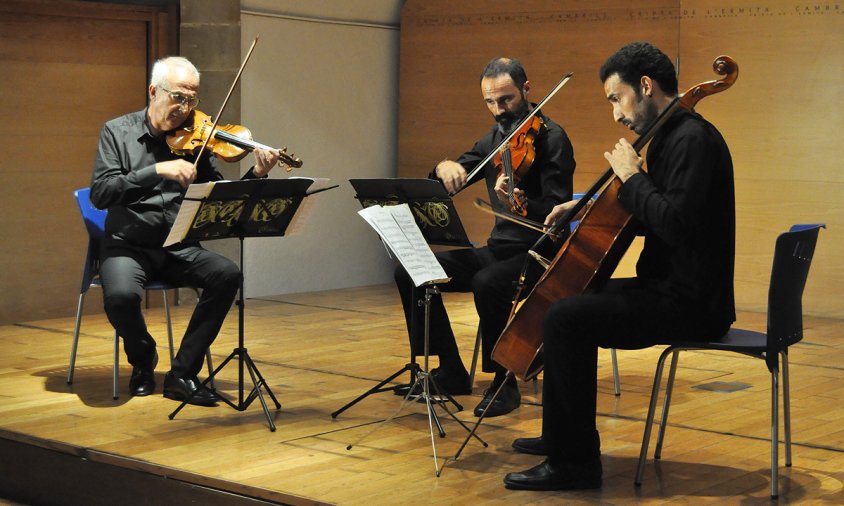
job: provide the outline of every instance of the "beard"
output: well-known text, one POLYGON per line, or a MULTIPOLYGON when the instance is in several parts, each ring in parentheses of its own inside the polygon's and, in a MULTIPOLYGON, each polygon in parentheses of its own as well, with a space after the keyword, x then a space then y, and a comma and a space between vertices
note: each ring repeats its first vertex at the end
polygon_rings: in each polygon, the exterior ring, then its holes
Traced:
POLYGON ((636 133, 640 135, 644 134, 649 128, 659 115, 659 112, 656 103, 651 99, 647 97, 642 97, 637 103, 634 113, 634 117, 630 124, 630 128, 636 133))
POLYGON ((509 134, 521 119, 525 117, 529 110, 527 101, 523 91, 521 95, 522 98, 521 103, 518 109, 512 112, 505 112, 495 116, 494 117, 500 131, 504 134, 509 134))

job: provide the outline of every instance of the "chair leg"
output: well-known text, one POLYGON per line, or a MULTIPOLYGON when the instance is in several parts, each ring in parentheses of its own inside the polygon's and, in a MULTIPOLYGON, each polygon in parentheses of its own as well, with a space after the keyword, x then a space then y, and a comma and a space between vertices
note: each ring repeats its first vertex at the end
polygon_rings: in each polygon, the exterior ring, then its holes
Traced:
POLYGON ((164 306, 165 307, 166 323, 169 347, 169 353, 171 369, 172 369, 174 358, 174 343, 172 331, 171 319, 169 303, 167 295, 167 290, 162 290, 164 306))
POLYGON ((79 335, 80 331, 82 314, 85 292, 81 292, 79 296, 74 330, 71 349, 67 380, 67 384, 72 384, 74 375, 75 363, 77 351, 79 335))
POLYGON ((119 348, 120 338, 116 330, 115 332, 114 337, 114 348, 113 371, 113 399, 119 399, 119 348))
POLYGON ((473 392, 474 388, 474 381, 478 360, 479 352, 481 344, 482 337, 480 325, 477 330, 472 361, 470 371, 470 387, 473 392))
POLYGON ((672 349, 669 346, 661 355, 658 362, 655 374, 649 406, 648 414, 646 419, 644 432, 636 474, 634 485, 641 486, 644 469, 656 407, 665 361, 672 349))
POLYGON ((778 380, 779 376, 779 371, 775 368, 771 373, 772 391, 771 396, 772 405, 771 408, 771 498, 777 498, 778 494, 778 485, 777 481, 778 475, 778 452, 779 396, 778 380))
POLYGON ((788 370, 788 353, 784 350, 780 352, 781 356, 782 380, 783 414, 784 428, 785 458, 785 466, 790 468, 792 464, 791 447, 791 430, 790 407, 789 377, 788 370))
POLYGON ((656 459, 660 459, 664 438, 665 431, 667 426, 667 422, 671 399, 673 391, 673 387, 679 356, 679 349, 674 349, 672 356, 672 361, 666 388, 666 391, 657 442, 654 457, 656 459))
POLYGON ((618 374, 617 354, 615 348, 611 348, 611 357, 613 374, 615 395, 620 396, 621 395, 619 373, 618 374))

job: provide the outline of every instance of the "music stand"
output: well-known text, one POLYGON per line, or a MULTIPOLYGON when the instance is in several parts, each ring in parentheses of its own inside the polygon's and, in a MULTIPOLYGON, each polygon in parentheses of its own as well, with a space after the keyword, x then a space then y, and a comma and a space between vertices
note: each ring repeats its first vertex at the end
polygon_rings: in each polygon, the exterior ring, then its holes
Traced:
MULTIPOLYGON (((346 446, 348 450, 379 428, 393 420, 410 400, 424 401, 426 405, 435 467, 436 477, 440 476, 441 470, 438 464, 433 427, 435 423, 440 437, 445 437, 445 432, 434 409, 436 405, 442 407, 448 415, 470 433, 469 427, 465 424, 448 408, 447 401, 453 403, 459 412, 463 407, 447 392, 441 390, 429 373, 430 307, 432 296, 439 293, 438 284, 450 281, 428 245, 416 222, 412 212, 407 204, 390 206, 370 206, 359 213, 378 233, 391 255, 404 267, 411 279, 415 289, 424 287, 425 295, 421 304, 425 307, 424 336, 424 369, 413 361, 404 368, 381 382, 366 393, 332 414, 334 418, 341 412, 376 391, 385 391, 382 386, 405 370, 409 370, 413 376, 413 381, 400 406, 395 412, 370 431, 359 438, 357 442, 346 446), (437 393, 437 399, 430 395, 432 391, 437 393), (417 393, 417 387, 421 387, 421 393, 417 393)), ((489 446, 479 437, 472 433, 484 446, 489 446)))
MULTIPOLYGON (((365 209, 374 205, 385 206, 408 204, 411 210, 416 223, 428 244, 464 247, 472 246, 462 225, 451 197, 440 182, 432 179, 406 178, 389 178, 385 179, 349 179, 356 192, 355 197, 365 209)), ((411 346, 410 361, 401 368, 353 400, 331 414, 332 418, 336 418, 340 414, 370 395, 387 391, 395 392, 406 385, 390 386, 386 385, 405 372, 410 373, 410 392, 420 370, 411 346)), ((460 411, 462 406, 452 400, 460 411)), ((416 299, 415 287, 412 299, 416 299)), ((411 329, 416 327, 411 322, 411 329)))
MULTIPOLYGON (((309 191, 309 187, 322 185, 309 178, 291 178, 287 179, 253 179, 234 181, 222 181, 192 185, 188 188, 178 215, 164 246, 181 242, 192 242, 228 238, 239 238, 240 264, 242 274, 244 270, 244 238, 249 237, 283 236, 305 197, 312 194, 329 188, 325 187, 309 191)), ((172 420, 200 389, 205 389, 217 393, 214 387, 209 388, 207 384, 231 361, 237 357, 238 369, 238 394, 236 403, 222 395, 218 395, 222 401, 238 411, 245 411, 255 399, 259 399, 271 431, 276 429, 261 390, 263 388, 272 400, 276 409, 281 409, 281 405, 269 387, 245 347, 244 328, 245 299, 244 294, 244 275, 241 274, 238 301, 238 344, 229 355, 168 417, 172 420), (248 370, 252 383, 252 391, 244 397, 244 369, 248 370)))
POLYGON ((409 179, 395 178, 386 179, 349 179, 356 192, 356 197, 364 208, 374 205, 388 206, 406 203, 410 207, 415 220, 428 244, 461 247, 473 247, 463 227, 451 197, 442 184, 438 180, 413 178, 409 179))

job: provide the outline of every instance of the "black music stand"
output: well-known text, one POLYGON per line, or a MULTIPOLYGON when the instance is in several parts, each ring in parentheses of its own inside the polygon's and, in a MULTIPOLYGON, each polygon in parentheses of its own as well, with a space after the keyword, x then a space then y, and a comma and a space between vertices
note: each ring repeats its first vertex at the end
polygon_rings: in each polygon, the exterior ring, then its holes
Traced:
POLYGON ((435 423, 440 437, 445 437, 445 432, 434 407, 441 406, 449 416, 486 447, 487 443, 478 436, 448 408, 448 402, 453 403, 457 411, 462 411, 462 407, 451 395, 440 388, 429 372, 430 312, 432 295, 439 294, 438 284, 450 281, 428 245, 416 222, 417 219, 407 204, 393 206, 379 206, 367 208, 359 212, 378 233, 393 258, 405 268, 412 280, 415 289, 424 288, 426 294, 420 304, 424 306, 424 365, 421 369, 411 354, 411 362, 403 368, 336 412, 332 413, 333 418, 370 394, 387 390, 383 386, 406 370, 412 374, 412 382, 399 407, 393 414, 354 443, 347 445, 348 450, 379 428, 395 418, 410 400, 415 400, 426 404, 436 474, 439 478, 441 471, 438 462, 433 428, 435 423), (434 397, 431 393, 436 393, 438 397, 434 397))
POLYGON ((461 247, 473 247, 463 227, 451 197, 440 181, 429 179, 349 179, 356 192, 356 197, 364 208, 374 205, 395 205, 407 203, 413 213, 414 217, 428 244, 461 247))
MULTIPOLYGON (((193 242, 236 237, 240 242, 240 267, 242 273, 244 265, 244 238, 249 237, 283 236, 287 230, 302 202, 307 196, 330 188, 309 189, 323 185, 310 178, 290 178, 286 179, 253 179, 234 181, 221 181, 190 186, 165 246, 179 242, 193 242)), ((276 430, 261 389, 265 390, 278 410, 281 406, 247 351, 244 340, 244 275, 241 274, 238 301, 238 345, 220 365, 201 383, 199 387, 168 416, 171 421, 201 388, 218 394, 222 401, 238 411, 245 411, 255 399, 259 399, 271 431, 276 430), (207 387, 213 379, 233 358, 238 358, 238 395, 236 403, 215 391, 214 387, 207 387), (244 367, 248 372, 254 386, 248 395, 244 397, 244 367)))
MULTIPOLYGON (((408 204, 418 227, 429 244, 463 247, 472 246, 462 225, 451 197, 440 182, 432 179, 417 179, 390 178, 386 179, 349 179, 356 192, 356 197, 364 208, 376 205, 386 206, 404 204, 408 204)), ((408 387, 412 388, 421 370, 411 347, 410 361, 401 368, 353 400, 331 414, 332 418, 336 418, 340 414, 370 395, 387 391, 398 393, 397 389, 408 387), (385 386, 404 372, 408 372, 410 376, 409 384, 394 386, 385 386)), ((460 404, 452 399, 450 400, 462 411, 460 404)))

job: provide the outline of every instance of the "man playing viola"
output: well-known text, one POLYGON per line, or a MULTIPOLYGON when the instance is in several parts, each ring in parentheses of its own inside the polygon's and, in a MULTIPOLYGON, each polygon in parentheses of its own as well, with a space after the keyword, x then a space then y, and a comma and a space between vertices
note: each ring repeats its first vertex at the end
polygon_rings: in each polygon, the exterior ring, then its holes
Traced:
MULTIPOLYGON (((215 158, 206 151, 195 166, 192 156, 177 156, 168 149, 166 135, 184 124, 198 103, 199 73, 191 62, 182 57, 169 57, 155 62, 148 88, 149 104, 147 108, 107 121, 101 132, 91 181, 91 201, 97 208, 109 210, 100 247, 100 270, 106 314, 119 335, 123 337, 124 349, 133 368, 129 387, 132 396, 144 396, 153 393, 155 386, 154 369, 158 360, 155 341, 148 331, 140 308, 144 281, 154 278, 177 285, 202 288, 201 295, 164 383, 164 396, 179 401, 185 401, 199 386, 198 376, 206 351, 217 335, 240 285, 240 272, 236 264, 227 258, 204 249, 197 243, 182 243, 165 248, 161 247, 178 213, 186 188, 191 184, 224 179, 217 169, 215 158)), ((277 162, 280 154, 270 150, 255 149, 256 164, 243 178, 264 178, 277 162)), ((189 402, 201 405, 214 405, 218 399, 211 391, 201 390, 189 402)))
MULTIPOLYGON (((522 472, 508 474, 503 481, 511 489, 552 490, 599 488, 601 484, 600 440, 596 425, 597 347, 637 349, 674 340, 704 339, 725 334, 735 319, 733 280, 735 214, 733 168, 729 149, 718 130, 696 113, 680 108, 656 132, 647 150, 647 172, 642 171, 643 160, 628 141, 622 138, 605 156, 619 180, 618 203, 640 223, 646 240, 637 265, 637 278, 610 280, 602 290, 561 299, 549 307, 543 322, 544 369, 542 436, 514 440, 513 445, 517 452, 548 456, 541 464, 522 472)), ((642 136, 678 94, 675 68, 667 56, 649 43, 637 42, 623 47, 605 62, 599 74, 615 120, 642 136)), ((573 206, 573 201, 557 206, 546 221, 550 224, 573 206)))
MULTIPOLYGON (((496 373, 493 382, 475 411, 477 417, 489 406, 485 416, 499 416, 510 412, 520 405, 520 394, 514 378, 510 379, 498 397, 490 404, 493 394, 505 379, 506 370, 491 360, 491 350, 507 322, 515 291, 515 283, 525 264, 527 251, 542 234, 498 217, 485 247, 438 252, 437 257, 451 281, 441 286, 442 291, 473 292, 479 317, 483 344, 482 371, 496 373)), ((482 96, 496 123, 490 131, 455 161, 446 160, 439 163, 428 177, 440 180, 449 192, 453 193, 479 181, 485 181, 491 202, 496 211, 507 213, 511 207, 507 190, 508 180, 491 161, 469 180, 468 173, 493 151, 533 108, 527 97, 531 85, 519 60, 508 58, 494 58, 483 70, 480 81, 482 96)), ((535 160, 513 190, 516 196, 526 202, 527 218, 541 222, 556 204, 570 200, 572 196, 572 180, 575 164, 572 145, 563 129, 541 113, 536 114, 545 123, 534 140, 535 160)), ((430 354, 439 356, 439 367, 432 370, 431 375, 438 387, 452 395, 470 394, 469 376, 461 359, 442 299, 437 295, 432 301, 430 320, 430 354)), ((424 295, 424 290, 415 290, 409 276, 400 266, 395 276, 404 309, 414 355, 423 354, 424 309, 418 302, 424 295)), ((539 277, 541 269, 530 259, 527 283, 529 288, 539 277)), ((552 257, 554 245, 550 244, 541 254, 552 257)))

